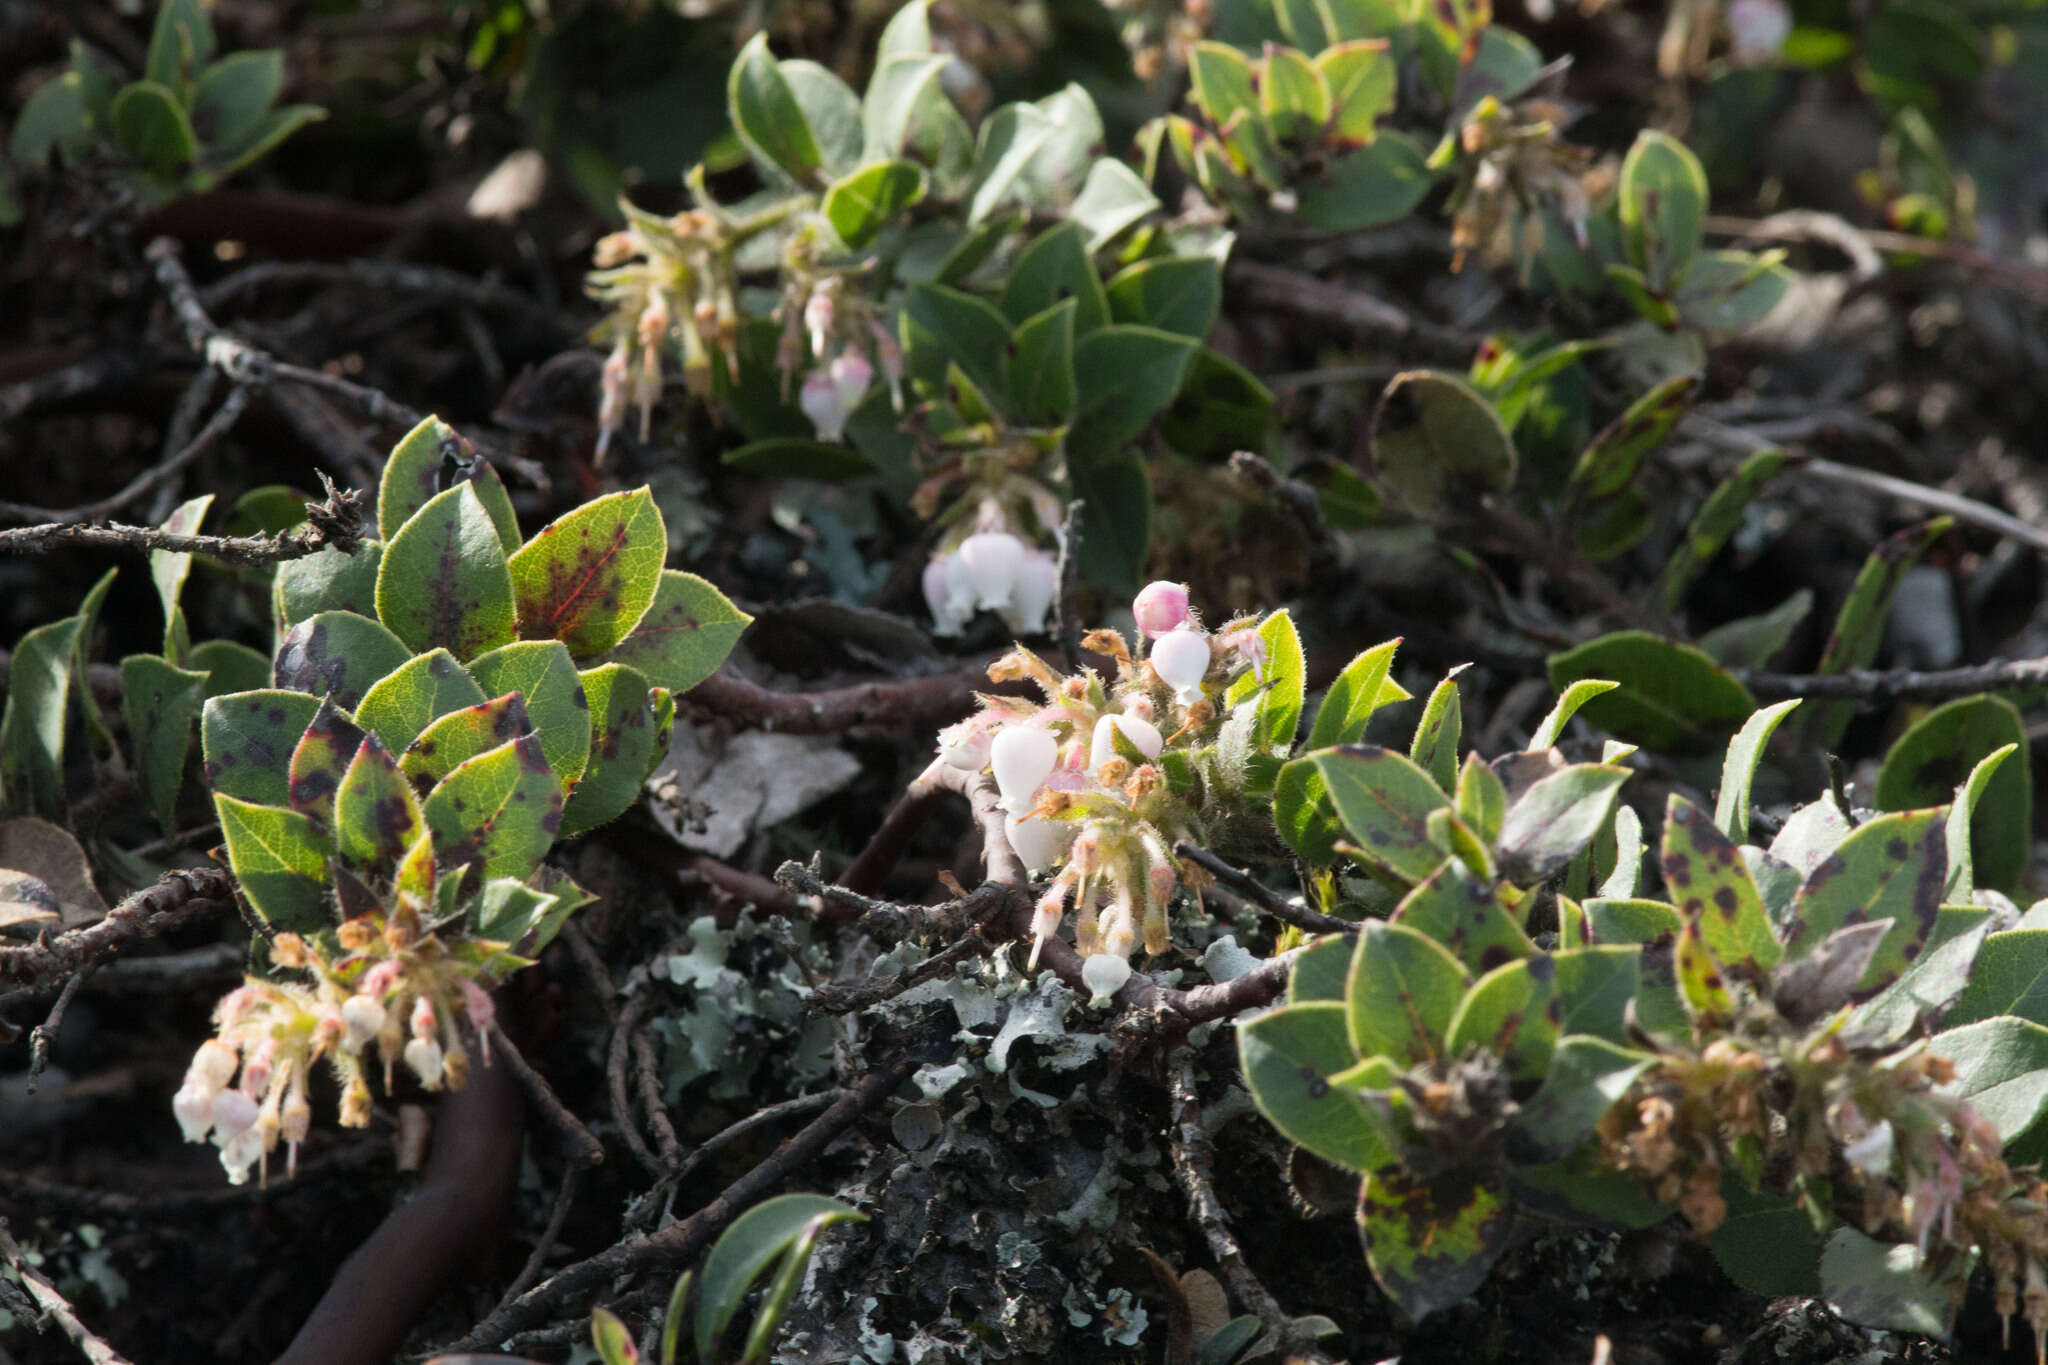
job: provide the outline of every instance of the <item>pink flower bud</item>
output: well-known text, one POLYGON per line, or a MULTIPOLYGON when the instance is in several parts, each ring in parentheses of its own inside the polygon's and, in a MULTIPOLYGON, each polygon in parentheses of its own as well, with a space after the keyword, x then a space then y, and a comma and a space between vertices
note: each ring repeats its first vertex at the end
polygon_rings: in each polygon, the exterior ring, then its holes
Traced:
POLYGON ((1189 595, 1186 585, 1162 580, 1151 583, 1139 592, 1133 602, 1133 614, 1139 629, 1149 638, 1156 639, 1184 625, 1189 618, 1189 595))
POLYGON ((813 289, 806 301, 803 311, 804 326, 808 332, 813 354, 822 358, 826 353, 830 343, 830 335, 836 320, 835 290, 828 284, 822 283, 813 289))
POLYGON ((358 986, 358 993, 382 1005, 386 997, 397 983, 402 972, 401 964, 392 958, 375 963, 367 970, 358 986))
POLYGON ((938 755, 948 766, 967 771, 976 771, 988 765, 993 741, 988 728, 991 713, 983 712, 973 717, 942 729, 938 736, 938 755))
POLYGON ((197 1084, 207 1090, 217 1092, 231 1081, 240 1063, 239 1053, 235 1048, 218 1039, 207 1039, 198 1049, 186 1075, 186 1085, 197 1084))
POLYGON ((1136 693, 1127 697, 1122 704, 1122 711, 1127 716, 1150 722, 1156 720, 1156 710, 1152 699, 1142 693, 1136 693))
POLYGON ((437 1015, 432 1001, 424 994, 416 998, 410 1016, 410 1031, 415 1040, 433 1040, 437 1032, 437 1015))
POLYGON ((465 1012, 479 1035, 487 1032, 495 1018, 495 1005, 491 997, 472 980, 464 978, 460 988, 465 1012))
POLYGON ((835 442, 841 439, 849 410, 829 372, 821 367, 812 371, 806 378, 799 394, 800 406, 821 440, 835 442))

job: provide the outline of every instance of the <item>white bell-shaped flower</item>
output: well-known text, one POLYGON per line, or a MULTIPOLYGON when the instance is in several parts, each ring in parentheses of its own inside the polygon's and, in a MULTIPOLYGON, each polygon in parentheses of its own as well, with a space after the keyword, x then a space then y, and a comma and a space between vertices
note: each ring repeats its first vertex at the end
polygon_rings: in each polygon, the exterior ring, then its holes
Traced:
POLYGON ((224 1090, 215 1097, 212 1106, 212 1124, 216 1132, 216 1140, 224 1142, 250 1128, 257 1120, 260 1108, 254 1099, 238 1090, 224 1090))
POLYGON ((203 1141, 213 1126, 213 1108, 218 1092, 188 1080, 174 1095, 173 1108, 184 1138, 188 1142, 203 1141))
POLYGON ((1083 982, 1091 992, 1090 1006, 1099 1008, 1111 1003, 1111 998, 1131 977, 1132 969, 1128 959, 1115 953, 1098 953, 1088 957, 1083 963, 1083 982))
POLYGON ((1037 818, 1020 819, 1013 815, 1005 819, 1005 831, 1015 852, 1032 875, 1045 875, 1056 866, 1073 831, 1072 822, 1037 818))
POLYGON ((847 349, 835 356, 826 368, 841 406, 849 415, 858 408, 872 381, 873 367, 864 354, 854 349, 847 349))
POLYGON ((1147 720, 1131 715, 1113 714, 1100 717, 1092 734, 1089 765, 1091 771, 1096 771, 1113 758, 1118 757, 1114 736, 1120 730, 1126 740, 1148 759, 1157 758, 1163 747, 1163 739, 1157 727, 1147 720))
POLYGON ((950 767, 967 771, 977 771, 989 764, 993 740, 983 719, 984 713, 942 729, 937 736, 938 756, 950 767))
POLYGON ((217 1092, 226 1086, 233 1077, 240 1063, 240 1055, 237 1049, 217 1038, 211 1038, 202 1043, 196 1053, 185 1078, 187 1085, 197 1083, 210 1092, 217 1092))
POLYGON ((352 1053, 358 1052, 375 1038, 385 1024, 385 1010, 379 1002, 366 995, 353 995, 341 1005, 341 1015, 344 1027, 343 1050, 352 1053))
POLYGON ((974 613, 974 595, 957 555, 950 552, 940 552, 927 564, 922 577, 922 588, 934 622, 933 633, 938 636, 959 636, 974 613))
POLYGON ((230 1183, 238 1186, 246 1183, 250 1170, 262 1159, 265 1149, 265 1135, 263 1129, 253 1122, 222 1142, 220 1159, 230 1183))
POLYGON ((403 1052, 403 1061, 415 1074, 427 1090, 439 1089, 443 1081, 444 1055, 440 1044, 434 1039, 416 1037, 406 1043, 403 1052))
POLYGON ((959 558, 980 609, 997 610, 1008 606, 1019 575, 1023 569, 1027 552, 1025 545, 1018 537, 1005 531, 984 531, 968 537, 958 548, 959 558))
POLYGON ((991 744, 990 759, 997 786, 1003 798, 1003 807, 1010 815, 1021 815, 1033 806, 1037 789, 1053 771, 1059 756, 1059 742, 1046 730, 1024 725, 1012 725, 998 733, 991 744))
POLYGON ((1042 634, 1046 627, 1046 617, 1058 592, 1059 574, 1057 560, 1051 553, 1029 550, 1016 577, 1009 602, 1002 611, 1005 623, 1020 636, 1042 634))
POLYGON ((1210 666, 1212 656, 1210 639, 1205 633, 1182 626, 1156 640, 1150 655, 1150 662, 1162 681, 1175 690, 1177 700, 1186 705, 1198 700, 1201 694, 1201 683, 1210 666))

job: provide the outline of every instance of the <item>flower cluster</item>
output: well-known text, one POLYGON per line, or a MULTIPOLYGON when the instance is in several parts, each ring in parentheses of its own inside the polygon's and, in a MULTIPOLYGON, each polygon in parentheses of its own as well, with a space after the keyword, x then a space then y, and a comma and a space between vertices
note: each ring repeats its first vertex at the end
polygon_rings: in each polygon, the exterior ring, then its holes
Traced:
POLYGON ((922 587, 934 620, 934 634, 957 637, 979 610, 997 611, 1010 629, 1020 634, 1043 634, 1047 615, 1057 596, 1059 573, 1056 555, 1034 548, 1008 528, 992 501, 967 535, 934 554, 923 574, 922 587))
POLYGON ((796 277, 778 312, 783 324, 776 357, 785 388, 804 364, 806 341, 813 366, 802 384, 797 401, 822 441, 841 441, 848 419, 864 399, 879 368, 890 388, 895 409, 903 411, 903 363, 900 345, 865 297, 846 297, 844 274, 828 274, 806 282, 806 272, 793 272, 796 277))
POLYGON ((1010 844, 1030 873, 1054 875, 1038 903, 1032 964, 1071 908, 1087 981, 1099 1000, 1128 980, 1131 957, 1141 944, 1150 955, 1168 951, 1168 909, 1181 887, 1200 892, 1199 870, 1180 863, 1171 850, 1179 839, 1200 838, 1199 814, 1169 778, 1169 764, 1212 736, 1220 711, 1214 696, 1235 674, 1264 668, 1263 647, 1253 619, 1233 621, 1214 634, 1203 629, 1190 611, 1186 587, 1159 581, 1142 590, 1132 605, 1139 628, 1138 652, 1117 631, 1097 630, 1083 640, 1086 648, 1116 660, 1117 677, 1107 684, 1092 669, 1064 677, 1021 646, 989 668, 994 681, 1028 678, 1040 686, 1045 703, 984 696, 981 711, 939 733, 936 766, 991 772, 1000 797, 1010 844))
MULTIPOLYGON (((401 1058, 423 1087, 459 1089, 465 1083, 469 1061, 459 1023, 466 1020, 489 1064, 488 1032, 495 1010, 469 962, 450 953, 407 906, 387 917, 375 913, 346 921, 334 935, 337 954, 295 933, 280 933, 270 945, 274 965, 308 975, 311 983, 251 978, 219 1002, 215 1035, 200 1046, 172 1103, 186 1141, 214 1141, 231 1183, 242 1184, 255 1166, 267 1177, 269 1157, 281 1140, 287 1147, 287 1171, 295 1170, 298 1146, 308 1135, 312 1113, 307 1091, 311 1073, 323 1061, 333 1069, 342 1087, 339 1120, 343 1127, 366 1127, 372 1107, 364 1063, 374 1054, 390 1091, 394 1066, 401 1058)), ((503 945, 464 943, 465 957, 500 955, 503 945)))

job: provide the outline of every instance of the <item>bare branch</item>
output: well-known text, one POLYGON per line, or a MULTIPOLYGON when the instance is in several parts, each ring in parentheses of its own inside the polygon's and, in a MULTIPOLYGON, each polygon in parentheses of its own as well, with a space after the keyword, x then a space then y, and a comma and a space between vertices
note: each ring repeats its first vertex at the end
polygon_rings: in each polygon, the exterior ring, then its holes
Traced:
POLYGON ((523 1055, 495 1020, 487 1027, 493 1063, 504 1063, 529 1098, 562 1138, 572 1160, 583 1166, 596 1166, 604 1161, 603 1145, 569 1109, 523 1055))
POLYGON ((1420 360, 1467 365, 1480 337, 1417 318, 1396 305, 1373 294, 1300 271, 1236 257, 1227 269, 1228 292, 1235 302, 1252 309, 1263 308, 1304 319, 1326 323, 1367 338, 1383 347, 1420 360))
POLYGON ((2013 661, 1998 661, 1937 671, 1879 671, 1861 670, 1829 675, 1775 673, 1756 669, 1736 669, 1731 672, 1761 700, 1799 697, 1879 703, 1897 700, 1931 701, 2008 688, 2038 685, 2048 681, 2048 657, 2013 661))
POLYGON ((683 695, 683 701, 711 712, 786 733, 833 733, 867 725, 897 729, 923 727, 965 716, 973 707, 976 688, 987 688, 986 663, 965 669, 907 679, 878 681, 810 692, 779 692, 738 676, 724 667, 683 695))
POLYGON ((218 869, 175 869, 154 886, 127 897, 97 922, 26 946, 0 948, 0 981, 34 986, 70 974, 114 956, 130 944, 167 933, 186 924, 233 910, 235 899, 234 885, 227 873, 218 869))
POLYGON ((1309 933, 1344 933, 1356 930, 1357 924, 1288 901, 1257 881, 1248 870, 1238 868, 1207 849, 1183 840, 1174 847, 1175 855, 1198 865, 1266 912, 1309 933))
POLYGON ((46 1317, 55 1323, 79 1348, 86 1359, 96 1365, 128 1365, 126 1359, 84 1325, 69 1303, 49 1280, 28 1264, 21 1249, 10 1233, 5 1220, 0 1220, 0 1255, 19 1277, 28 1294, 46 1317))

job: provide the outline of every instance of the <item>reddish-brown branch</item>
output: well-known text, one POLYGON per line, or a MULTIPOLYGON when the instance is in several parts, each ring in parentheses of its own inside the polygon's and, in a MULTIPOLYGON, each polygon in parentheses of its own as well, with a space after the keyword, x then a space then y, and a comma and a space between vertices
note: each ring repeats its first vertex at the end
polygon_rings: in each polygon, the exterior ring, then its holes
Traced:
POLYGON ((127 897, 97 922, 26 946, 0 948, 0 981, 34 986, 103 961, 132 944, 234 908, 234 886, 226 871, 205 868, 173 870, 158 884, 127 897))
POLYGON ((685 700, 708 712, 768 729, 792 733, 834 733, 866 725, 902 729, 925 728, 963 716, 973 708, 975 690, 988 688, 984 664, 962 670, 907 679, 879 681, 808 692, 778 692, 722 668, 686 694, 685 700))

